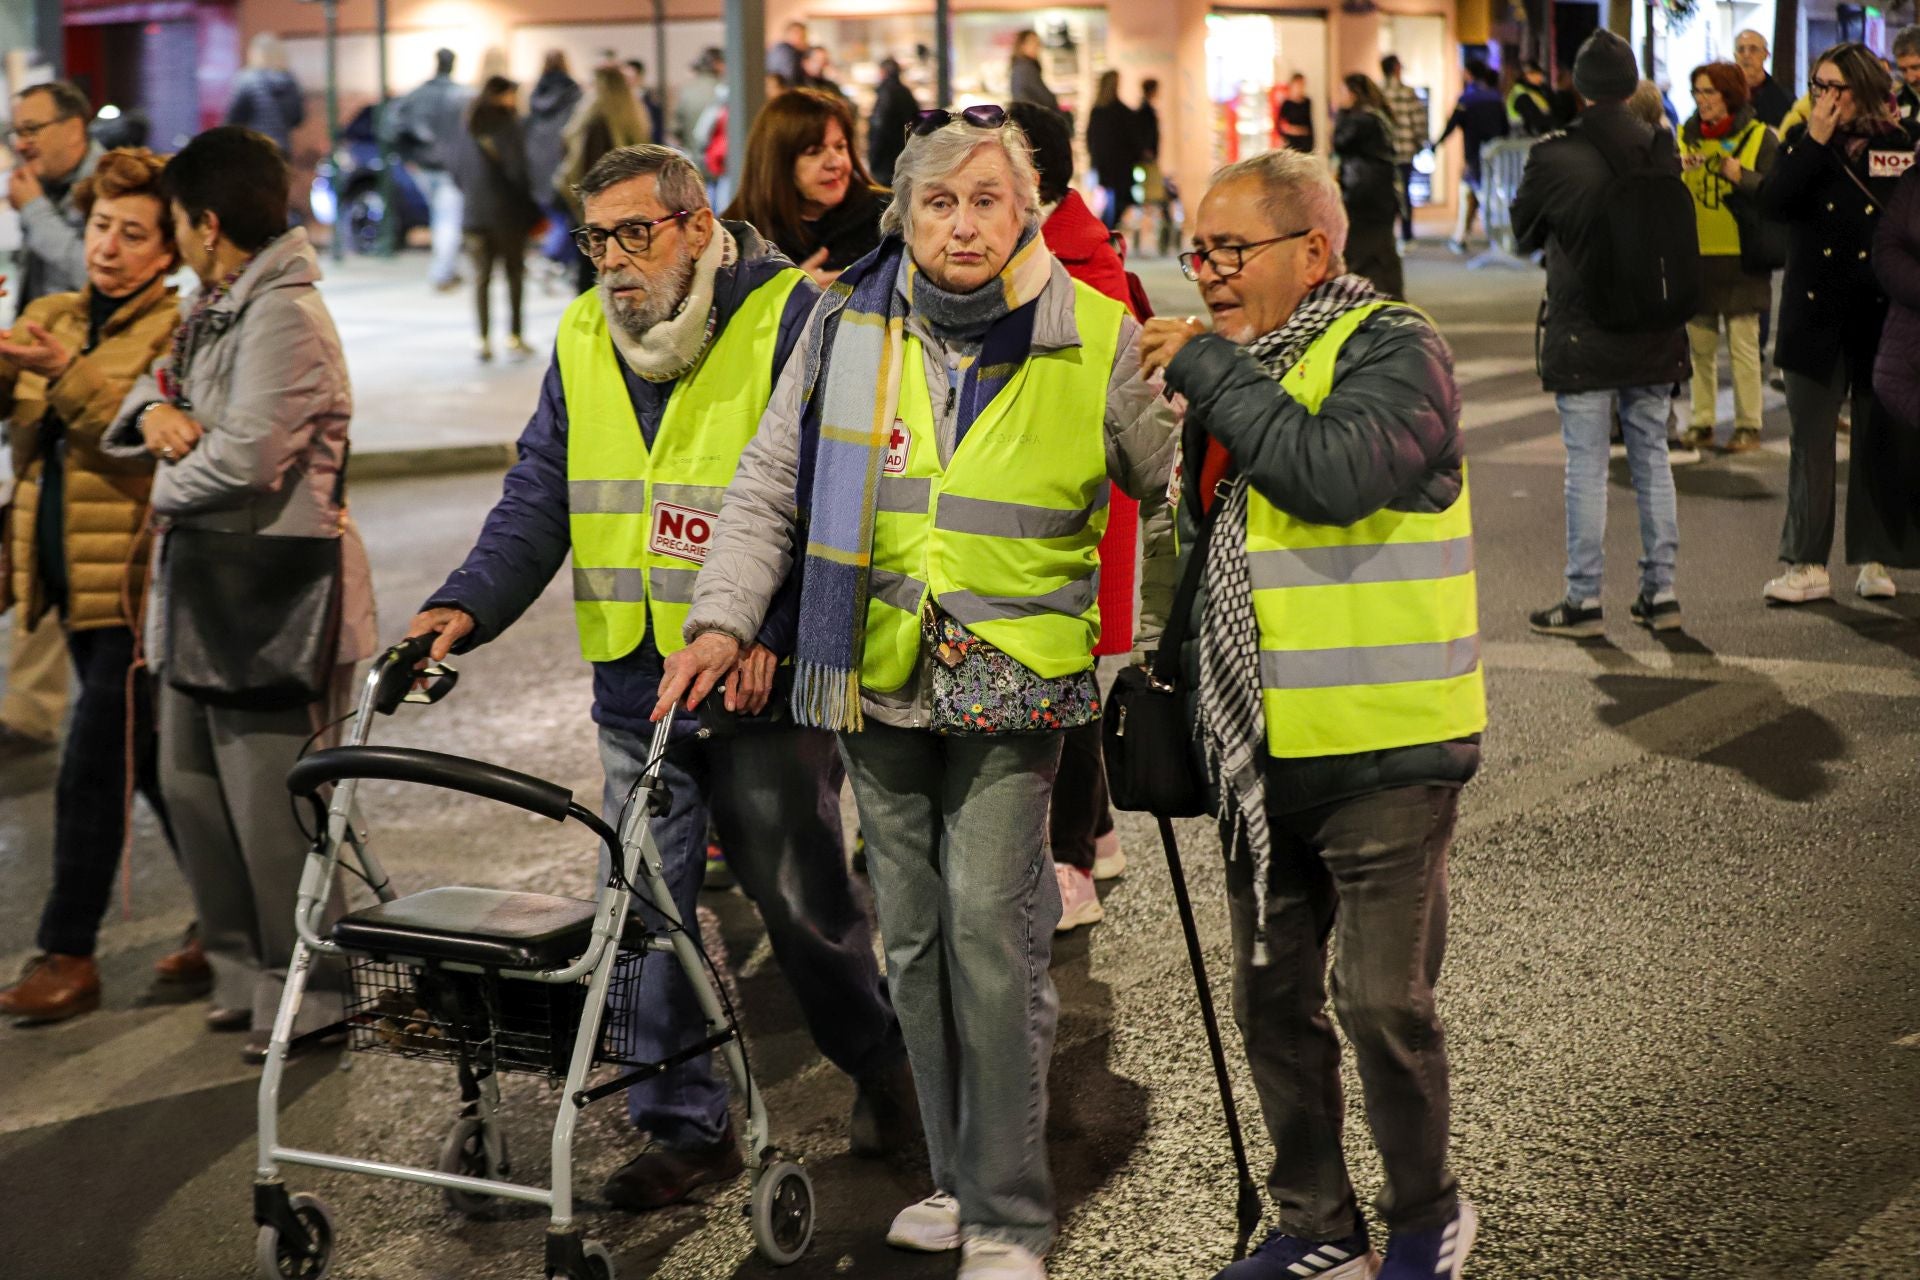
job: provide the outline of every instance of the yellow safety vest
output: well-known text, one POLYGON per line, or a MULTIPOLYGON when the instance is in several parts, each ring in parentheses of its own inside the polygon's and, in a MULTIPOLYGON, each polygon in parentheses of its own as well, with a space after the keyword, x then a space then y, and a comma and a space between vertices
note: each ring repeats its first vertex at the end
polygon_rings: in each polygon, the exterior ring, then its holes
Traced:
MULTIPOLYGON (((1445 511, 1428 514, 1382 509, 1349 527, 1322 525, 1294 518, 1250 490, 1246 549, 1259 635, 1261 679, 1268 750, 1274 757, 1299 758, 1342 755, 1450 740, 1481 731, 1486 722, 1483 676, 1479 654, 1470 508, 1464 466, 1461 493, 1445 511)), ((1280 385, 1310 412, 1317 412, 1331 389, 1337 352, 1365 318, 1388 304, 1373 304, 1347 312, 1310 346, 1280 385)))
POLYGON ((1507 117, 1511 126, 1522 126, 1526 124, 1519 109, 1519 101, 1522 94, 1532 97, 1541 112, 1551 121, 1552 103, 1544 91, 1528 82, 1521 80, 1512 85, 1508 93, 1505 104, 1507 117))
POLYGON ((581 295, 567 309, 555 344, 569 422, 567 467, 575 610, 582 654, 590 662, 612 662, 636 650, 645 635, 651 611, 656 647, 665 656, 683 647, 682 633, 698 570, 706 558, 724 493, 770 399, 779 326, 786 302, 803 273, 789 267, 751 292, 695 365, 673 388, 651 449, 647 446, 626 386, 597 290, 581 295))
POLYGON ((1683 168, 1683 177, 1694 199, 1700 253, 1704 256, 1739 256, 1740 240, 1737 222, 1725 199, 1735 189, 1719 172, 1719 161, 1729 155, 1734 156, 1745 170, 1754 171, 1767 128, 1760 121, 1752 121, 1730 149, 1723 148, 1722 140, 1701 138, 1692 141, 1682 140, 1683 153, 1690 157, 1699 157, 1703 163, 1683 168))
POLYGON ((872 561, 861 673, 863 686, 882 692, 897 690, 912 676, 920 647, 920 612, 927 597, 973 633, 1045 678, 1060 677, 1089 668, 1098 632, 1098 544, 1107 524, 1109 491, 1105 446, 1105 408, 1124 307, 1076 281, 1075 318, 1081 346, 1030 355, 973 423, 943 466, 920 341, 910 335, 906 341, 897 420, 876 491, 872 561))

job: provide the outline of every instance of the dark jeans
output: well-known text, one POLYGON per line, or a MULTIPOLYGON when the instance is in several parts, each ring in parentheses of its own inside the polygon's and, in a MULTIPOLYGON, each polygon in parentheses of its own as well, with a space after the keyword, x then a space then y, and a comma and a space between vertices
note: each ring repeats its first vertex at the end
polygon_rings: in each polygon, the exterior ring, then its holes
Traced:
POLYGON ((1114 829, 1102 752, 1101 725, 1099 720, 1062 734, 1063 746, 1053 795, 1050 817, 1050 839, 1053 859, 1090 873, 1096 860, 1095 840, 1114 829))
POLYGON ((1413 207, 1411 203, 1410 184, 1414 169, 1413 163, 1409 162, 1395 165, 1396 169, 1400 202, 1400 237, 1403 242, 1411 242, 1414 238, 1413 207))
POLYGON ((510 320, 510 336, 517 338, 522 335, 522 325, 526 238, 524 233, 480 232, 466 232, 466 247, 474 262, 476 274, 476 304, 479 336, 485 341, 490 335, 491 287, 495 263, 503 268, 507 286, 510 320))
POLYGON ((1333 1004, 1354 1051, 1369 1125, 1386 1176, 1376 1209, 1391 1232, 1426 1230, 1449 1220, 1457 1207, 1457 1184, 1446 1163, 1450 1106, 1448 1064, 1433 995, 1446 942, 1447 856, 1459 794, 1455 788, 1416 785, 1296 812, 1269 814, 1273 843, 1266 923, 1269 964, 1255 968, 1251 961, 1256 899, 1247 857, 1230 858, 1227 879, 1235 957, 1233 1001, 1262 1111, 1276 1153, 1268 1183, 1284 1231, 1315 1240, 1335 1240, 1357 1229, 1357 1206, 1342 1147, 1344 1112, 1338 1041, 1326 1012, 1328 955, 1331 948, 1333 1004))
POLYGON ((137 788, 155 811, 170 845, 173 838, 157 779, 157 747, 150 675, 143 670, 134 675, 134 719, 128 727, 128 679, 133 660, 133 632, 126 627, 70 631, 66 637, 76 674, 76 692, 56 786, 52 886, 38 927, 38 949, 62 955, 90 956, 94 952, 100 923, 108 907, 125 837, 128 809, 126 791, 129 736, 137 788))

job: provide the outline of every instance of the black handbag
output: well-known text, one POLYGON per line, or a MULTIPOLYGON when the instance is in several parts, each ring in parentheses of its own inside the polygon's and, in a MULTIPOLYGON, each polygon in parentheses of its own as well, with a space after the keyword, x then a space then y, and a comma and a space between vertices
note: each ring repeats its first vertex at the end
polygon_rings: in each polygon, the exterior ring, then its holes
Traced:
MULTIPOLYGON (((203 703, 231 709, 277 711, 309 706, 326 696, 337 660, 342 620, 342 536, 280 536, 173 527, 164 540, 165 626, 164 675, 170 687, 203 703)), ((345 459, 332 498, 337 508, 344 498, 345 459)))
POLYGON ((1209 812, 1207 782, 1193 742, 1188 713, 1189 693, 1180 687, 1180 653, 1188 637, 1192 609, 1204 571, 1207 549, 1216 515, 1224 503, 1224 494, 1206 515, 1178 588, 1160 645, 1147 667, 1130 666, 1117 674, 1109 693, 1103 718, 1102 745, 1112 807, 1125 811, 1142 811, 1166 818, 1201 816, 1209 812))
POLYGON ((1789 232, 1786 224, 1764 216, 1756 200, 1737 194, 1728 197, 1727 204, 1735 219, 1740 245, 1740 265, 1745 274, 1763 275, 1782 268, 1786 265, 1789 247, 1789 232))

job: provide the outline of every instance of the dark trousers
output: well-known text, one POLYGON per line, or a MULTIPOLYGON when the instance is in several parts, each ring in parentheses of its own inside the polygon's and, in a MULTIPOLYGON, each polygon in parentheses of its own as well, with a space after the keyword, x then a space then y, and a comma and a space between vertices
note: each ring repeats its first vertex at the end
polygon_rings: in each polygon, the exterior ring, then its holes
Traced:
POLYGON ((1915 476, 1920 476, 1920 438, 1897 423, 1872 390, 1870 375, 1850 379, 1844 362, 1839 362, 1826 380, 1783 370, 1790 424, 1788 500, 1778 556, 1787 564, 1827 564, 1835 532, 1837 414, 1843 402, 1852 401, 1845 550, 1845 563, 1857 565, 1872 561, 1898 568, 1920 568, 1920 521, 1916 520, 1915 476))
POLYGON ((1118 229, 1123 216, 1133 205, 1131 190, 1131 180, 1125 185, 1105 187, 1108 197, 1102 216, 1102 223, 1110 230, 1118 229))
POLYGON ((1411 242, 1414 238, 1413 206, 1411 202, 1410 187, 1411 178, 1414 172, 1414 165, 1410 162, 1395 165, 1400 199, 1400 237, 1403 242, 1411 242))
POLYGON ((1458 789, 1414 786, 1385 791, 1296 813, 1270 813, 1272 848, 1265 931, 1269 964, 1251 964, 1257 898, 1244 850, 1229 859, 1227 881, 1235 957, 1233 1002, 1263 1114, 1276 1154, 1268 1181, 1283 1231, 1316 1240, 1339 1239, 1357 1228, 1357 1205, 1342 1147, 1344 1112, 1338 1041, 1326 1012, 1329 953, 1331 948, 1333 1005, 1354 1051, 1369 1124, 1386 1178, 1375 1208, 1391 1232, 1425 1230, 1447 1221, 1457 1209, 1457 1184, 1446 1163, 1450 1106, 1448 1065, 1433 993, 1445 947, 1447 912, 1447 853, 1455 821, 1458 789))
POLYGON ((1050 839, 1053 859, 1090 873, 1095 863, 1097 838, 1111 832, 1114 826, 1103 759, 1100 721, 1063 733, 1063 745, 1050 812, 1050 839))
POLYGON ((507 285, 511 336, 517 338, 522 335, 522 324, 526 237, 524 233, 482 232, 469 231, 465 238, 468 251, 474 262, 476 274, 476 304, 479 336, 484 340, 490 336, 491 283, 496 262, 503 268, 507 285))
POLYGON ((150 677, 144 670, 134 675, 133 724, 128 725, 128 679, 133 660, 134 633, 126 627, 69 631, 66 638, 76 675, 76 693, 56 784, 52 888, 43 909, 36 942, 42 952, 90 957, 95 949, 99 927, 108 906, 123 847, 128 810, 126 793, 128 747, 131 740, 135 785, 157 814, 170 845, 174 842, 157 781, 157 749, 150 677))

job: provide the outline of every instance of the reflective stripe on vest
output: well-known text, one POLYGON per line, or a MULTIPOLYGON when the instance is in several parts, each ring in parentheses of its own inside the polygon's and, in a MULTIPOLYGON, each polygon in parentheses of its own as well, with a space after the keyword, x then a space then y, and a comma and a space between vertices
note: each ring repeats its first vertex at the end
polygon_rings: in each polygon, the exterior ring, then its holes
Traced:
POLYGON ((651 616, 656 648, 665 656, 683 647, 682 627, 726 488, 770 398, 780 318, 801 272, 786 268, 747 296, 692 371, 676 381, 650 451, 643 437, 596 290, 570 303, 555 344, 568 416, 568 489, 575 609, 583 657, 596 662, 618 660, 640 646, 651 616))
POLYGON ((1755 120, 1744 130, 1732 152, 1723 148, 1720 140, 1701 138, 1681 141, 1683 155, 1701 162, 1683 167, 1682 176, 1694 200, 1700 254, 1704 256, 1738 256, 1740 251, 1738 223, 1727 200, 1736 188, 1719 173, 1720 162, 1731 155, 1748 172, 1754 171, 1767 127, 1755 120))
POLYGON ((1505 104, 1507 117, 1511 125, 1522 126, 1526 124, 1519 109, 1519 101, 1522 94, 1532 98, 1540 111, 1550 120, 1552 111, 1551 102, 1540 88, 1523 80, 1515 83, 1509 90, 1505 104))
POLYGON ((1104 439, 1106 399, 1125 308, 1076 282, 1075 320, 1081 346, 1031 355, 975 420, 947 463, 942 465, 921 343, 910 336, 905 345, 896 441, 876 486, 874 543, 862 669, 863 685, 882 692, 898 689, 912 676, 921 645, 919 613, 929 593, 955 620, 1045 678, 1086 670, 1098 632, 1098 544, 1106 525, 1109 496, 1104 439))
MULTIPOLYGON (((1439 513, 1412 513, 1383 509, 1348 527, 1317 525, 1288 515, 1250 491, 1246 548, 1259 636, 1262 697, 1269 754, 1289 758, 1332 756, 1451 740, 1485 728, 1484 680, 1479 658, 1476 587, 1468 484, 1463 464, 1461 493, 1451 506, 1439 513)), ((1348 311, 1308 348, 1281 385, 1310 412, 1316 412, 1330 391, 1339 349, 1365 319, 1388 303, 1348 311)))

